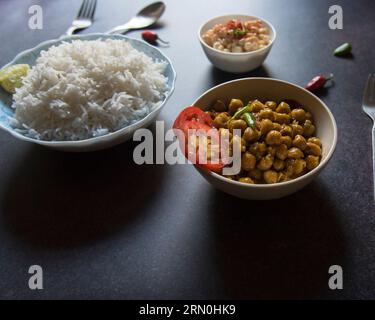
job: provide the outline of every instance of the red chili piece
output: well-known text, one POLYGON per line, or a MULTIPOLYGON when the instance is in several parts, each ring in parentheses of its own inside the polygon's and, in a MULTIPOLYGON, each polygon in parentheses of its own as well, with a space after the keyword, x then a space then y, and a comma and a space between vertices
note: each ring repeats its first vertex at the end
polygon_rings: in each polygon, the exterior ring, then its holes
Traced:
POLYGON ((314 91, 324 86, 328 80, 332 80, 333 78, 333 74, 331 74, 327 77, 323 75, 319 75, 313 78, 305 87, 306 89, 310 91, 314 91))
POLYGON ((169 43, 161 39, 160 38, 155 32, 148 30, 146 30, 141 33, 143 39, 147 42, 152 44, 156 44, 158 39, 160 41, 163 43, 167 44, 169 43))

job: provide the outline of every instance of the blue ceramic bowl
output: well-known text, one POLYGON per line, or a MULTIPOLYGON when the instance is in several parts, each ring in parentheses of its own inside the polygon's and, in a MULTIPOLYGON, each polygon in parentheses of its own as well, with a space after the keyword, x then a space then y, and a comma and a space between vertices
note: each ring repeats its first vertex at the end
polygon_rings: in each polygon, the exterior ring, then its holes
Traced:
POLYGON ((33 48, 20 53, 7 65, 26 63, 33 67, 42 50, 46 50, 54 45, 58 45, 63 42, 70 42, 74 40, 120 39, 127 41, 136 49, 144 53, 154 60, 163 61, 167 63, 164 74, 167 78, 167 90, 163 102, 144 118, 135 123, 111 133, 101 136, 83 140, 75 141, 43 141, 27 137, 15 131, 10 124, 10 119, 14 113, 14 109, 12 109, 12 96, 0 88, 0 128, 8 132, 15 137, 25 141, 27 141, 63 151, 73 151, 78 152, 91 151, 108 148, 121 143, 132 138, 133 134, 137 129, 149 126, 156 118, 174 90, 176 74, 171 62, 161 51, 143 41, 134 39, 121 35, 95 34, 80 35, 70 36, 59 39, 44 42, 33 48))

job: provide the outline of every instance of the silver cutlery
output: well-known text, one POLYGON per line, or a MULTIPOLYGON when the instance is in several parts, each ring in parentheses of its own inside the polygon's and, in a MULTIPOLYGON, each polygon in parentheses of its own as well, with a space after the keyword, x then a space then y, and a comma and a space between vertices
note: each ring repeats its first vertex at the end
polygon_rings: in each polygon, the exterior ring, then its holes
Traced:
POLYGON ((115 33, 125 33, 131 30, 138 29, 142 29, 150 26, 154 24, 161 16, 164 12, 166 7, 163 2, 155 2, 150 4, 139 11, 136 16, 135 16, 126 23, 118 26, 108 31, 106 31, 110 34, 115 33))
POLYGON ((372 137, 373 167, 373 178, 374 188, 373 193, 374 191, 374 202, 375 200, 375 76, 374 74, 370 74, 368 78, 366 86, 363 97, 362 106, 363 110, 373 121, 372 137))
POLYGON ((97 0, 83 0, 83 1, 80 8, 76 18, 73 20, 72 24, 64 34, 63 36, 68 35, 72 35, 75 31, 85 29, 91 26, 93 22, 95 12, 96 8, 97 0))

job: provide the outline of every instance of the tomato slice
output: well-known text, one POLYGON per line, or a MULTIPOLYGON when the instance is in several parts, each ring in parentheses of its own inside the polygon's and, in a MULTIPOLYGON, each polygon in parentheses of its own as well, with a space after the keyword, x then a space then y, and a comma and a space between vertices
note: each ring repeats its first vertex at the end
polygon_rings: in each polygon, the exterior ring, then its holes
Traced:
MULTIPOLYGON (((195 133, 196 137, 198 137, 197 131, 201 131, 208 133, 213 134, 216 141, 219 141, 219 132, 213 125, 213 121, 209 114, 203 111, 199 107, 191 106, 184 109, 178 116, 175 121, 173 125, 173 129, 177 129, 182 130, 184 136, 181 142, 180 139, 180 145, 184 152, 186 157, 189 159, 188 154, 188 144, 189 136, 195 133)), ((207 163, 199 163, 199 146, 196 151, 196 165, 209 170, 219 172, 225 165, 221 158, 218 163, 214 163, 207 159, 207 163)))
POLYGON ((233 20, 229 20, 231 21, 228 21, 226 26, 227 26, 228 29, 242 29, 242 27, 243 27, 241 22, 239 21, 233 20))
MULTIPOLYGON (((211 128, 213 127, 213 121, 210 116, 199 108, 194 106, 190 106, 190 107, 185 108, 178 116, 175 121, 173 127, 175 129, 179 129, 184 130, 184 127, 186 127, 188 123, 193 122, 192 126, 196 126, 190 129, 198 129, 199 124, 205 125, 211 128), (196 122, 198 123, 195 125, 193 124, 196 122)), ((202 128, 204 127, 203 125, 202 128)))

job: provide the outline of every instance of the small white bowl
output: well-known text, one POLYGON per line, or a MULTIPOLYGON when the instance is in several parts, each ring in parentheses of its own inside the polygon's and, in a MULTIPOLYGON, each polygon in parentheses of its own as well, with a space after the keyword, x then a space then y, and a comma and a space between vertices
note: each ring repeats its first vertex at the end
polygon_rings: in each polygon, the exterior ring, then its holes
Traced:
POLYGON ((320 164, 314 169, 304 175, 290 181, 273 184, 248 184, 230 180, 220 175, 210 171, 194 166, 206 180, 215 187, 229 194, 242 198, 256 200, 277 199, 291 194, 301 189, 319 175, 319 174, 327 164, 334 152, 337 142, 337 128, 335 120, 332 114, 326 105, 316 96, 303 88, 288 82, 280 80, 268 78, 246 78, 227 82, 217 86, 207 91, 192 104, 206 111, 218 99, 224 101, 228 101, 232 98, 238 98, 246 101, 253 99, 281 101, 287 99, 295 100, 313 115, 316 128, 316 136, 320 138, 322 143, 322 158, 320 164))
POLYGON ((234 73, 244 73, 255 69, 262 65, 262 64, 268 55, 276 38, 276 32, 273 26, 267 21, 259 17, 239 14, 231 14, 213 18, 201 26, 198 33, 198 37, 204 52, 211 63, 216 67, 224 71, 234 73), (269 31, 270 43, 264 48, 250 52, 237 53, 225 52, 215 49, 204 42, 202 35, 208 30, 212 28, 217 24, 227 22, 232 19, 235 19, 243 22, 245 21, 259 19, 265 24, 269 31))

